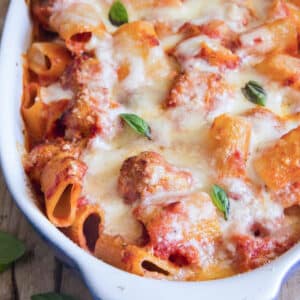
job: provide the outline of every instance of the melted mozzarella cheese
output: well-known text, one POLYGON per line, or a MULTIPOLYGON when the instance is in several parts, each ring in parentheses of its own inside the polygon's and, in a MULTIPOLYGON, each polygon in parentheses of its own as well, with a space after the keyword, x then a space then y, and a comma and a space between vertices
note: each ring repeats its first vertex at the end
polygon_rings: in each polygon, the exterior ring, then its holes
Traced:
POLYGON ((52 14, 50 18, 50 24, 58 31, 62 30, 62 27, 66 27, 67 30, 71 23, 72 24, 79 24, 85 27, 92 27, 97 28, 102 20, 100 18, 102 12, 102 8, 99 1, 95 0, 58 0, 54 1, 54 5, 52 10, 52 14))
POLYGON ((258 82, 263 86, 267 93, 267 99, 265 107, 269 109, 279 116, 285 115, 285 111, 283 106, 285 94, 285 90, 278 84, 274 82, 272 82, 266 77, 257 72, 251 65, 249 66, 246 61, 239 69, 232 71, 227 71, 225 74, 226 79, 232 88, 234 92, 233 98, 235 100, 230 112, 236 114, 241 113, 249 109, 256 107, 256 105, 247 100, 241 92, 241 88, 244 87, 247 82, 251 80, 254 80, 258 82))
POLYGON ((235 233, 240 234, 251 234, 251 226, 255 222, 260 222, 266 224, 268 221, 271 230, 276 230, 276 223, 283 215, 283 208, 278 204, 270 199, 266 193, 258 193, 254 191, 242 180, 234 178, 226 178, 223 182, 227 189, 229 194, 230 202, 230 214, 227 222, 222 218, 220 222, 222 229, 223 237, 231 236, 235 233))
POLYGON ((221 20, 225 22, 233 31, 238 32, 244 31, 249 22, 250 16, 250 10, 245 6, 239 4, 238 1, 228 1, 226 4, 226 2, 221 5, 214 5, 208 6, 205 14, 200 17, 193 20, 192 21, 193 24, 200 25, 212 20, 221 20))
POLYGON ((183 2, 179 7, 175 7, 171 8, 170 7, 162 8, 158 7, 155 9, 151 9, 151 11, 146 11, 145 14, 149 19, 163 20, 184 20, 196 18, 198 15, 211 8, 215 8, 216 6, 220 4, 221 0, 213 0, 209 2, 204 2, 196 0, 189 0, 183 2))
MULTIPOLYGON (((124 160, 143 151, 150 150, 159 152, 171 163, 190 171, 193 175, 194 181, 194 189, 207 189, 212 183, 214 171, 207 160, 207 134, 210 124, 214 118, 223 113, 239 114, 256 106, 245 99, 241 92, 241 88, 248 81, 254 78, 265 86, 268 92, 267 107, 278 114, 282 113, 281 103, 282 105, 283 94, 278 86, 256 72, 253 67, 246 65, 234 71, 226 71, 224 76, 234 91, 231 95, 225 94, 220 103, 210 114, 209 118, 199 111, 187 111, 183 108, 167 111, 160 108, 168 92, 171 80, 164 76, 149 83, 146 79, 145 64, 140 57, 132 57, 123 49, 118 49, 116 57, 117 61, 126 56, 129 60, 131 66, 130 73, 118 88, 123 93, 117 92, 122 102, 127 96, 126 103, 127 109, 144 118, 151 125, 154 143, 137 136, 127 128, 110 145, 92 141, 90 149, 86 151, 84 159, 89 167, 85 185, 85 192, 103 206, 107 216, 106 230, 111 233, 124 235, 128 239, 136 238, 140 232, 132 234, 139 226, 131 215, 130 210, 123 202, 121 198, 116 192, 116 184, 120 168, 124 160), (119 222, 120 216, 123 216, 123 222, 119 222), (114 210, 109 206, 113 204, 114 210)), ((251 145, 251 153, 255 153, 256 149, 265 141, 279 138, 283 132, 276 129, 270 133, 270 123, 266 120, 254 125, 251 145)), ((201 42, 206 42, 213 48, 218 47, 218 42, 207 37, 201 36, 190 39, 179 45, 177 52, 180 57, 190 57, 195 55, 201 42)), ((103 42, 95 39, 89 47, 96 48, 98 59, 104 63, 115 64, 113 50, 111 44, 103 46, 103 42)), ((252 207, 249 199, 237 206, 233 211, 238 213, 242 205, 249 206, 244 211, 249 220, 256 218, 251 211, 255 211, 256 204, 252 207)), ((239 19, 236 6, 222 7, 217 12, 224 14, 224 10, 229 11, 232 19, 239 19)), ((210 66, 202 60, 198 60, 196 68, 210 72, 219 72, 216 68, 210 66)), ((203 16, 208 9, 214 9, 214 5, 220 5, 219 1, 211 1, 210 7, 203 8, 203 16)), ((161 54, 155 50, 153 61, 160 58, 161 54)), ((237 214, 236 223, 241 222, 242 217, 237 214)), ((201 92, 197 96, 201 98, 201 92)), ((255 172, 249 170, 249 174, 255 172)), ((194 69, 195 64, 191 64, 194 69)))
POLYGON ((201 138, 205 144, 204 133, 208 128, 199 125, 197 115, 194 116, 194 127, 187 129, 185 120, 191 124, 190 116, 186 116, 181 121, 183 125, 176 121, 172 121, 168 112, 164 111, 160 108, 160 102, 164 99, 168 84, 165 82, 147 88, 135 93, 128 104, 128 110, 136 113, 144 118, 151 125, 154 143, 143 138, 139 138, 131 129, 127 128, 109 144, 105 143, 97 138, 91 144, 84 154, 84 160, 88 166, 88 171, 84 185, 84 189, 83 193, 88 195, 103 207, 106 217, 105 229, 108 233, 115 234, 120 234, 133 243, 139 236, 141 232, 140 224, 132 217, 130 207, 125 204, 122 199, 117 193, 117 180, 122 163, 127 158, 138 154, 143 151, 155 151, 162 154, 169 162, 174 164, 178 167, 189 170, 193 174, 194 180, 194 185, 193 189, 200 189, 209 186, 209 178, 207 177, 208 163, 206 159, 205 150, 201 145, 201 138), (122 222, 120 222, 120 216, 122 216, 122 222), (148 92, 149 88, 152 92, 148 92))
POLYGON ((41 87, 40 90, 39 97, 41 101, 47 104, 57 101, 62 100, 71 100, 73 97, 73 91, 69 89, 64 89, 61 85, 60 83, 54 83, 46 87, 41 87))
POLYGON ((139 223, 132 217, 130 206, 126 205, 122 200, 117 193, 117 175, 122 161, 127 158, 128 152, 122 149, 114 150, 107 145, 97 143, 92 149, 86 151, 84 159, 89 166, 84 185, 84 194, 88 195, 89 200, 99 204, 105 212, 105 231, 109 234, 115 235, 120 234, 127 240, 134 243, 141 235, 141 228, 139 223))
POLYGON ((204 41, 212 50, 217 50, 220 44, 218 40, 213 39, 203 35, 199 36, 192 38, 188 39, 180 43, 176 48, 175 54, 182 67, 183 70, 195 70, 211 72, 218 73, 218 68, 209 64, 209 63, 204 60, 197 57, 201 49, 201 45, 204 41))
MULTIPOLYGON (((285 100, 295 98, 289 88, 283 88, 257 72, 253 66, 253 61, 262 58, 245 58, 243 52, 239 52, 241 59, 241 66, 234 70, 219 70, 200 58, 191 59, 199 50, 200 43, 204 41, 213 49, 219 46, 219 41, 203 36, 194 37, 179 44, 175 51, 181 71, 201 72, 215 73, 220 74, 230 87, 230 91, 217 97, 215 106, 207 113, 203 107, 194 106, 163 109, 162 105, 173 82, 171 73, 177 71, 177 66, 170 64, 168 60, 156 70, 149 72, 149 65, 155 65, 165 54, 161 46, 152 48, 147 62, 141 57, 135 56, 127 49, 123 49, 114 44, 113 36, 103 39, 93 38, 87 46, 87 50, 95 50, 96 56, 103 68, 104 74, 102 80, 110 91, 113 99, 120 102, 124 111, 135 113, 148 122, 152 130, 153 141, 149 141, 133 132, 130 128, 126 127, 109 142, 97 137, 91 141, 82 158, 89 168, 85 178, 83 194, 101 206, 105 212, 105 232, 114 235, 121 234, 127 241, 135 243, 142 234, 142 227, 132 214, 132 207, 124 203, 117 191, 117 183, 120 169, 124 160, 143 151, 154 151, 159 153, 175 166, 191 172, 193 179, 192 191, 208 191, 216 179, 216 173, 209 160, 208 134, 211 124, 216 117, 224 113, 243 115, 247 110, 257 107, 243 96, 241 89, 249 80, 256 80, 264 86, 268 95, 266 107, 277 115, 284 117, 287 111, 286 106, 295 111, 299 109, 293 107, 285 100), (129 72, 125 79, 118 80, 116 71, 120 62, 126 60, 129 66, 129 72)), ((285 122, 282 126, 270 117, 251 118, 244 116, 251 123, 252 132, 247 169, 247 176, 260 187, 259 197, 242 179, 229 178, 223 182, 229 193, 237 195, 239 199, 230 198, 231 206, 229 220, 225 221, 222 214, 217 214, 223 237, 226 238, 233 234, 251 234, 251 225, 258 221, 275 230, 277 221, 283 217, 283 210, 280 205, 272 201, 263 189, 262 185, 253 168, 253 162, 262 148, 278 139, 297 124, 285 122)), ((129 5, 128 9, 131 21, 146 16, 150 20, 178 20, 177 25, 193 19, 193 23, 201 24, 212 19, 223 19, 233 30, 239 32, 257 24, 256 21, 246 26, 243 22, 244 18, 248 17, 249 11, 235 1, 224 4, 222 0, 215 0, 207 2, 188 0, 183 2, 182 7, 174 9, 146 8, 138 10, 129 5)), ((209 264, 215 250, 213 243, 199 244, 196 240, 189 241, 198 249, 203 265, 209 264)), ((258 14, 265 19, 265 7, 272 2, 255 0, 255 7, 264 2, 258 14)), ((200 99, 204 98, 207 86, 199 85, 195 95, 200 99)), ((169 240, 181 240, 180 230, 176 230, 177 234, 170 234, 169 240)), ((243 42, 252 44, 253 38, 250 34, 243 42)), ((111 0, 102 11, 107 15, 111 0)), ((116 30, 104 19, 108 29, 112 31, 116 30)), ((179 36, 172 36, 172 41, 165 44, 175 43, 179 36)), ((211 209, 207 207, 203 215, 210 215, 211 209)), ((199 217, 190 212, 191 219, 199 217)), ((167 195, 159 194, 160 198, 167 195)))

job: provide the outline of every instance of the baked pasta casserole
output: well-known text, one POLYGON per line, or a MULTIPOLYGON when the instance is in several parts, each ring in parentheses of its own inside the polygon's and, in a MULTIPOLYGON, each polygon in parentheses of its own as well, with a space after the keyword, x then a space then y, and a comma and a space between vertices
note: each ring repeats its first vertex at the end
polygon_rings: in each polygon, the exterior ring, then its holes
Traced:
POLYGON ((226 277, 253 269, 267 263, 291 248, 300 238, 300 58, 299 54, 300 0, 121 0, 31 0, 29 6, 33 24, 32 43, 24 57, 24 85, 21 113, 24 123, 25 149, 24 168, 39 204, 49 220, 79 246, 107 263, 137 275, 172 280, 206 280, 226 277))

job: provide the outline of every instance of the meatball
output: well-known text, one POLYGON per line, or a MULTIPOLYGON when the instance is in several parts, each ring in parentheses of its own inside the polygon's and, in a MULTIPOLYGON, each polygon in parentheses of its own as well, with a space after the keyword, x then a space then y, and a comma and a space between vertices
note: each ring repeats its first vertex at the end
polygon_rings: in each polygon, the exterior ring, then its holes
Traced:
POLYGON ((127 203, 132 203, 139 199, 145 199, 145 198, 160 192, 175 192, 188 190, 192 184, 192 176, 189 172, 178 169, 170 164, 159 154, 155 152, 143 152, 138 155, 131 157, 125 160, 121 168, 118 183, 118 190, 119 192, 127 203))

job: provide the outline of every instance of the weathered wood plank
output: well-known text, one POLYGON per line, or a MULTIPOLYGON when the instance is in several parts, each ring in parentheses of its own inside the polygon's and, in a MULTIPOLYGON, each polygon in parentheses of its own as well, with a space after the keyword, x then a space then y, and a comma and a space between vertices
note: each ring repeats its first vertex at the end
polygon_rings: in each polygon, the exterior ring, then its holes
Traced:
MULTIPOLYGON (((14 206, 6 189, 5 185, 3 181, 2 174, 0 174, 0 230, 12 233, 16 233, 16 228, 10 225, 10 217, 12 214, 14 206)), ((12 270, 8 268, 4 273, 0 274, 0 299, 7 300, 14 300, 13 297, 12 271, 12 270)))
POLYGON ((7 270, 2 274, 0 274, 0 299, 5 300, 14 300, 13 297, 13 290, 11 276, 12 276, 12 272, 11 270, 7 270))
POLYGON ((61 287, 61 292, 67 294, 71 295, 75 297, 79 300, 92 300, 92 298, 88 290, 85 286, 80 278, 69 269, 65 267, 64 266, 63 273, 61 287))
POLYGON ((4 21, 4 17, 6 13, 7 8, 9 3, 9 0, 1 0, 0 3, 0 36, 1 38, 1 34, 4 21))
POLYGON ((34 294, 46 291, 54 291, 56 286, 55 275, 56 264, 54 256, 51 250, 37 235, 25 219, 19 216, 18 237, 25 241, 28 251, 28 255, 16 264, 15 269, 15 281, 18 292, 21 299, 30 299, 30 296, 34 294))
POLYGON ((47 245, 43 243, 13 203, 11 198, 8 193, 1 174, 0 179, 0 205, 1 209, 0 218, 0 229, 12 233, 25 242, 27 250, 27 253, 24 258, 17 262, 13 268, 0 275, 0 299, 7 300, 29 299, 32 294, 44 291, 53 291, 55 286, 54 274, 55 264, 55 260, 53 254, 47 245))
MULTIPOLYGON (((7 231, 11 230, 8 225, 8 219, 13 206, 10 198, 8 194, 2 178, 2 174, 0 174, 0 229, 7 231)), ((0 275, 0 299, 5 300, 13 300, 12 270, 10 269, 1 274, 0 275)), ((0 0, 0 39, 1 37, 3 23, 9 0, 0 0)))

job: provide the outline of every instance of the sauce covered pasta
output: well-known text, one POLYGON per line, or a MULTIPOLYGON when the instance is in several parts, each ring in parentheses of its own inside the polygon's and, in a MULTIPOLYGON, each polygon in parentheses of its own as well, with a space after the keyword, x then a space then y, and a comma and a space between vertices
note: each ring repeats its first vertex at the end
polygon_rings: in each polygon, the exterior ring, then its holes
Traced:
POLYGON ((300 60, 299 53, 300 15, 300 2, 291 0, 213 0, 209 1, 185 0, 140 1, 136 0, 30 0, 30 7, 33 23, 33 41, 26 55, 24 71, 24 89, 21 111, 24 123, 26 153, 24 157, 24 168, 49 220, 82 248, 106 262, 137 275, 174 280, 207 280, 226 277, 251 270, 269 262, 289 249, 300 240, 300 60))

